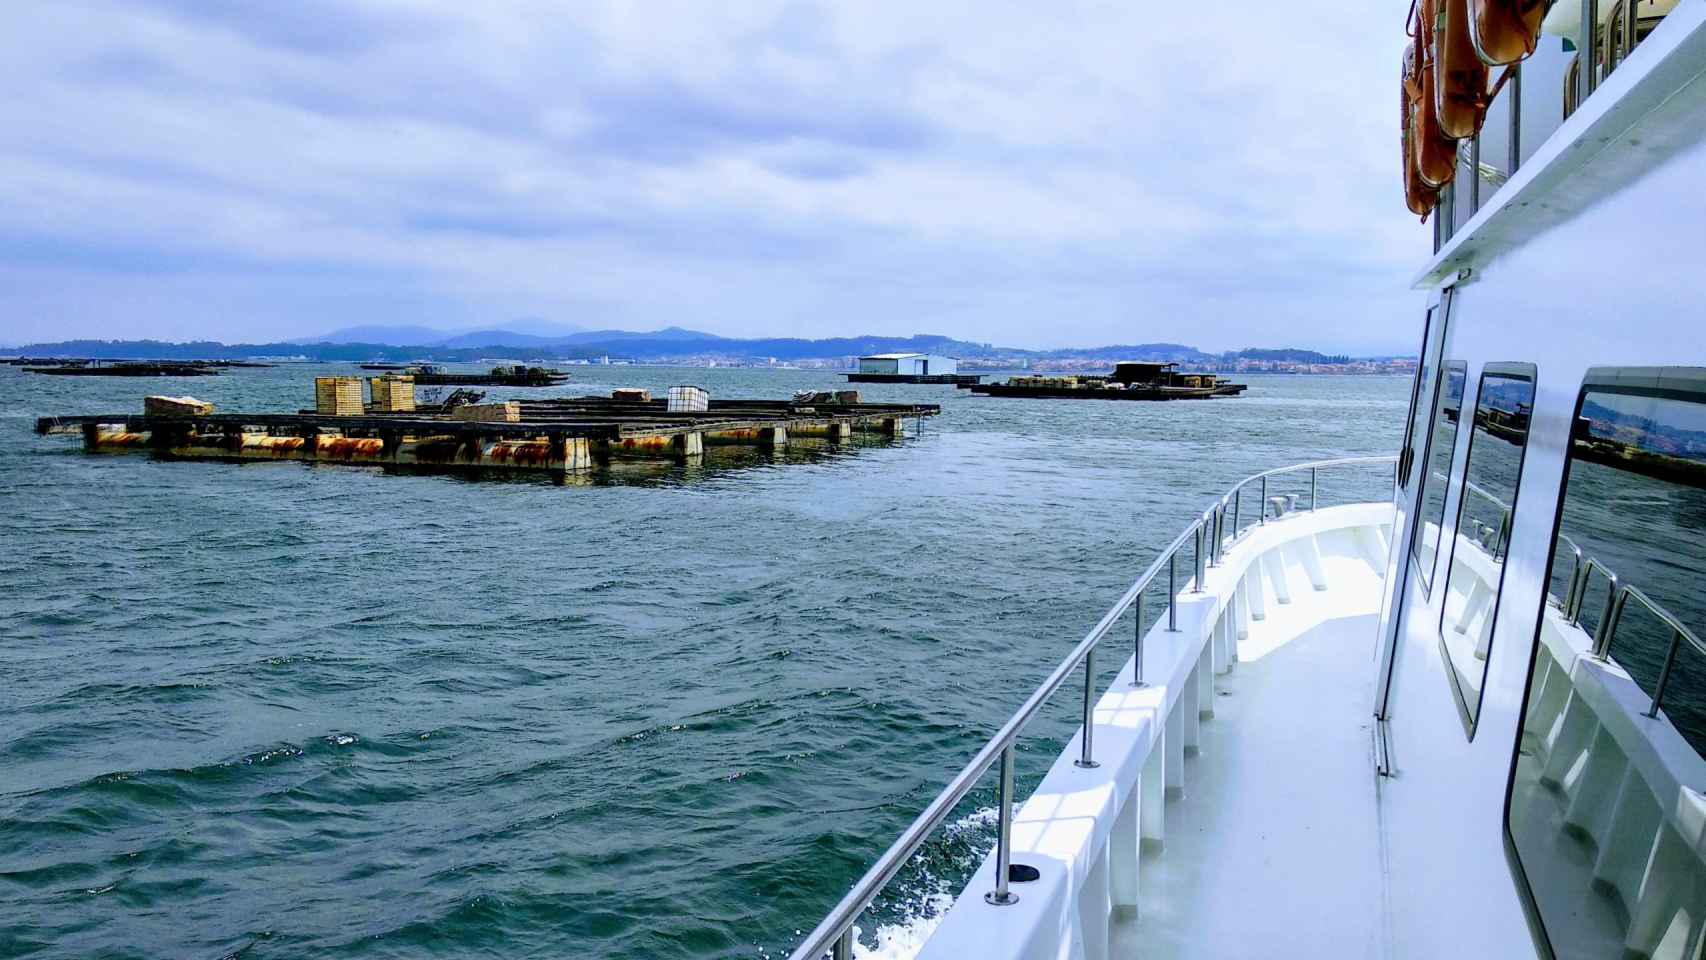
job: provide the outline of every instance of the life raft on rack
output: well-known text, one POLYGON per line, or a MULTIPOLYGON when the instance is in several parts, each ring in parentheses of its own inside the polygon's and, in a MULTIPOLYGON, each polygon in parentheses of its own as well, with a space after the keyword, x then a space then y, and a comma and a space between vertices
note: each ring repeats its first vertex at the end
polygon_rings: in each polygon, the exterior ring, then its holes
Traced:
POLYGON ((1408 209, 1424 220, 1439 204, 1440 186, 1427 184, 1418 173, 1418 141, 1421 128, 1418 122, 1418 107, 1422 100, 1419 77, 1415 67, 1416 42, 1412 41, 1405 51, 1402 70, 1401 103, 1401 145, 1403 160, 1405 197, 1408 209))
POLYGON ((1407 126, 1413 151, 1413 163, 1420 180, 1428 186, 1437 189, 1451 182, 1456 173, 1456 145, 1452 138, 1445 135, 1438 120, 1437 71, 1433 55, 1436 44, 1434 26, 1437 0, 1418 0, 1417 35, 1406 62, 1404 88, 1411 105, 1407 126))
POLYGON ((1554 0, 1469 0, 1468 26, 1474 52, 1483 63, 1493 66, 1513 64, 1532 55, 1538 44, 1542 22, 1554 0))
POLYGON ((1489 68, 1477 54, 1471 35, 1469 0, 1440 0, 1434 50, 1434 83, 1438 124, 1443 135, 1454 140, 1467 139, 1478 134, 1485 119, 1490 100, 1488 93, 1489 68))
POLYGON ((1535 51, 1543 19, 1555 0, 1412 0, 1408 31, 1413 38, 1404 55, 1401 141, 1405 165, 1404 180, 1407 207, 1425 219, 1438 203, 1439 192, 1457 175, 1458 141, 1478 136, 1490 106, 1517 63, 1535 51), (1489 87, 1490 66, 1507 66, 1498 83, 1489 87))

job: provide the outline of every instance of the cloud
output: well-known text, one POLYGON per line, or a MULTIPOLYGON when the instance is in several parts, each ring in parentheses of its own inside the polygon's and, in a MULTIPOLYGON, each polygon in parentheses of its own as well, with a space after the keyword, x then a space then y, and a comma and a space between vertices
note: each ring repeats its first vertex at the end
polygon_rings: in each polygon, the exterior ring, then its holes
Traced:
POLYGON ((411 2, 232 4, 194 0, 70 1, 0 11, 0 81, 16 94, 0 106, 0 342, 79 334, 266 339, 353 322, 491 323, 530 314, 572 323, 678 324, 743 336, 927 331, 1029 346, 1176 339, 1209 347, 1291 343, 1340 349, 1390 349, 1414 339, 1422 301, 1406 284, 1426 253, 1427 232, 1402 210, 1396 169, 1395 66, 1403 43, 1403 3, 1258 5, 944 4, 411 2))

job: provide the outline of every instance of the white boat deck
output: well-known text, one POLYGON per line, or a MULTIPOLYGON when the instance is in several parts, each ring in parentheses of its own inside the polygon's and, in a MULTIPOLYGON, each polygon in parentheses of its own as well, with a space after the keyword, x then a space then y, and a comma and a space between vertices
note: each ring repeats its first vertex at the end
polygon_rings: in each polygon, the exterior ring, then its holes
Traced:
POLYGON ((1013 862, 1034 868, 1036 876, 1015 884, 1016 904, 991 906, 979 892, 994 889, 994 857, 986 858, 918 954, 919 960, 983 957, 1017 960, 1105 960, 1109 958, 1381 956, 1387 949, 1370 696, 1388 506, 1357 504, 1290 516, 1248 531, 1205 576, 1204 590, 1181 593, 1177 631, 1168 631, 1165 616, 1145 632, 1145 687, 1132 687, 1130 660, 1098 698, 1094 713, 1096 768, 1077 767, 1083 736, 1075 736, 1013 816, 1013 862))
POLYGON ((1117 913, 1112 929, 1111 958, 1378 957, 1386 952, 1384 891, 1372 735, 1370 654, 1376 629, 1375 612, 1340 616, 1378 601, 1378 580, 1345 564, 1327 592, 1294 591, 1292 604, 1270 606, 1266 620, 1251 623, 1235 669, 1219 678, 1213 717, 1202 722, 1200 753, 1186 756, 1184 795, 1167 799, 1165 849, 1146 846, 1141 859, 1140 917, 1117 913))

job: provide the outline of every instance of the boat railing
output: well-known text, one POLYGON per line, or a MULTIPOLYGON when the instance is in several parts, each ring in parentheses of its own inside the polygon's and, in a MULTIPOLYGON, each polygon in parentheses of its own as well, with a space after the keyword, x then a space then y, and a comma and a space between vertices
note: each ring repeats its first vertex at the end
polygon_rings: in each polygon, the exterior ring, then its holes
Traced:
POLYGON ((1015 745, 1031 721, 1082 665, 1084 673, 1082 714, 1084 723, 1077 766, 1095 768, 1091 717, 1096 698, 1094 661, 1096 649, 1128 611, 1136 611, 1134 686, 1143 686, 1143 594, 1165 574, 1167 597, 1167 631, 1177 632, 1180 555, 1189 544, 1194 572, 1189 592, 1201 592, 1207 568, 1220 565, 1226 548, 1268 521, 1270 506, 1279 517, 1287 507, 1268 502, 1269 480, 1280 476, 1309 474, 1309 512, 1317 509, 1321 471, 1350 466, 1392 465, 1395 484, 1397 456, 1343 458, 1306 463, 1265 471, 1242 480, 1191 521, 1156 557, 1076 646, 935 797, 790 955, 790 960, 820 960, 826 953, 836 960, 851 960, 855 921, 906 865, 909 859, 975 787, 982 776, 999 762, 995 887, 983 895, 988 904, 1005 905, 1018 901, 1009 889, 1014 801, 1015 745), (1261 490, 1261 512, 1240 531, 1242 494, 1254 484, 1261 490))
POLYGON ((1632 598, 1672 630, 1672 636, 1651 696, 1652 703, 1645 715, 1650 718, 1657 716, 1678 654, 1685 643, 1697 655, 1706 657, 1706 644, 1671 612, 1631 584, 1625 584, 1614 591, 1615 599, 1611 604, 1601 630, 1603 641, 1596 638, 1595 653, 1601 660, 1609 660, 1611 647, 1628 600, 1632 598))
POLYGON ((1562 611, 1570 625, 1580 627, 1583 609, 1595 573, 1599 574, 1607 583, 1606 601, 1594 633, 1593 653, 1600 659, 1605 659, 1611 641, 1612 615, 1621 584, 1619 575, 1596 557, 1584 556, 1574 542, 1569 542, 1575 563, 1562 611))
POLYGON ((1593 633, 1590 655, 1603 662, 1613 661, 1612 649, 1628 600, 1634 600, 1671 630, 1671 639, 1658 677, 1651 695, 1652 704, 1645 716, 1657 717, 1676 658, 1685 646, 1706 659, 1706 643, 1674 614, 1633 584, 1623 583, 1619 575, 1596 557, 1586 555, 1575 541, 1565 534, 1558 534, 1560 548, 1567 550, 1571 565, 1565 597, 1557 603, 1560 612, 1570 626, 1580 628, 1583 609, 1595 573, 1605 580, 1607 589, 1605 602, 1593 633))
POLYGON ((1568 550, 1567 558, 1571 564, 1569 574, 1565 581, 1567 592, 1563 598, 1553 597, 1548 592, 1548 601, 1554 604, 1567 617, 1575 604, 1578 581, 1584 561, 1584 555, 1578 544, 1572 538, 1560 532, 1557 538, 1559 546, 1568 550))
POLYGON ((1475 540, 1491 551, 1492 557, 1495 561, 1499 560, 1506 554, 1512 521, 1512 509, 1510 505, 1472 481, 1466 481, 1465 490, 1498 510, 1500 520, 1498 527, 1491 527, 1472 517, 1468 518, 1476 524, 1475 540))

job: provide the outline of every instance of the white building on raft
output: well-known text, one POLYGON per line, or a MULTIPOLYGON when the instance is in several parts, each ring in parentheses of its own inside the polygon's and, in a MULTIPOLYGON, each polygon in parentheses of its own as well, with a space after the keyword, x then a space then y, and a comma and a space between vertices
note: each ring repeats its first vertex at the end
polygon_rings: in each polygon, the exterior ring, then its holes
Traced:
POLYGON ((864 374, 924 376, 957 374, 957 359, 950 357, 917 353, 890 353, 860 357, 858 361, 858 372, 864 374))

